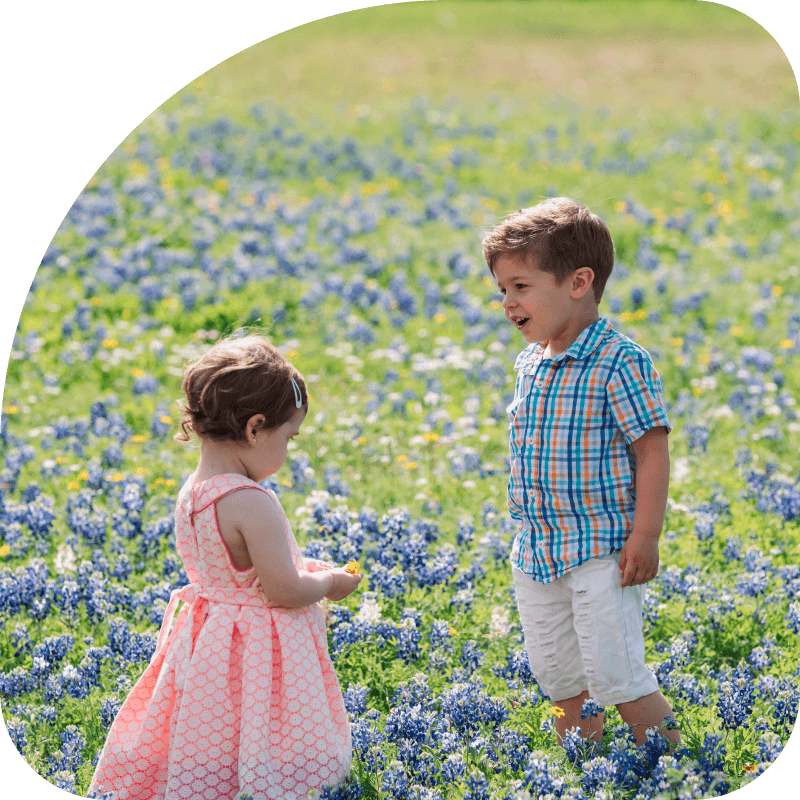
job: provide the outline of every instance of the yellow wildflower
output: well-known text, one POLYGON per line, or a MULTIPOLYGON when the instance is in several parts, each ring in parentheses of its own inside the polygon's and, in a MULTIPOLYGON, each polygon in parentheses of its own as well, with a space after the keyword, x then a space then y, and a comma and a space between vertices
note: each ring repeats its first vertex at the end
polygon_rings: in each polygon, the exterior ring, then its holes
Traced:
POLYGON ((345 571, 350 574, 356 575, 360 575, 360 563, 356 560, 352 560, 345 566, 345 571))
POLYGON ((13 414, 17 414, 19 412, 19 408, 15 405, 10 405, 5 407, 5 413, 13 415, 13 414))
POLYGON ((553 708, 553 714, 558 718, 564 717, 566 712, 561 707, 555 706, 553 708))
POLYGON ((0 557, 4 557, 10 554, 10 546, 7 544, 3 544, 5 545, 0 546, 0 557))
POLYGON ((102 346, 107 349, 115 349, 118 345, 118 341, 113 338, 107 338, 102 341, 102 346))
POLYGON ((80 482, 76 481, 70 481, 67 487, 68 491, 74 491, 78 490, 82 487, 81 486, 80 482))
POLYGON ((115 473, 115 474, 111 476, 111 481, 115 482, 119 482, 123 480, 125 476, 121 473, 115 473))
POLYGON ((423 433, 423 437, 426 442, 435 442, 439 440, 439 435, 434 432, 428 432, 424 434, 423 433))

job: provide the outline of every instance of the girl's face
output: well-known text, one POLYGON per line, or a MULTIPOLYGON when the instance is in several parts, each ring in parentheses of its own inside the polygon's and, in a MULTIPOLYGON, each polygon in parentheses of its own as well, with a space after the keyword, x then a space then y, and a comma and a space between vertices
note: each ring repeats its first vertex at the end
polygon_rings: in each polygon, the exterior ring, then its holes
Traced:
POLYGON ((270 430, 255 430, 249 436, 248 443, 247 462, 248 470, 253 475, 253 479, 259 482, 267 477, 276 473, 284 463, 287 457, 289 441, 297 435, 307 412, 305 407, 297 410, 291 419, 277 428, 270 430))

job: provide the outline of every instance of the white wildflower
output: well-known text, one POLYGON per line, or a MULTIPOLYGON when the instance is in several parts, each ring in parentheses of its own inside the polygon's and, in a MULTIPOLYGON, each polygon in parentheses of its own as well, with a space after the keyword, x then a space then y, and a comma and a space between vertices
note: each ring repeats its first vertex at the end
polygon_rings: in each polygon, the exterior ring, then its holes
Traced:
POLYGON ((489 628, 492 635, 502 636, 506 636, 510 631, 509 613, 507 609, 503 607, 497 606, 492 609, 490 624, 489 628))

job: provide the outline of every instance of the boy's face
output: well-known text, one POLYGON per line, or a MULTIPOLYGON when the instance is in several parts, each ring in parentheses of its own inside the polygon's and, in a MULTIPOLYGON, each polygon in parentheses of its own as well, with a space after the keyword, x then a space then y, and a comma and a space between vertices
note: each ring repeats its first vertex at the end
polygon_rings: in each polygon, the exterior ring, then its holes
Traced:
POLYGON ((560 339, 569 329, 575 314, 575 309, 572 297, 572 281, 568 278, 558 285, 553 274, 541 270, 538 265, 538 259, 534 254, 526 257, 511 254, 498 257, 494 264, 494 273, 498 288, 503 296, 503 308, 506 316, 522 333, 527 342, 532 343, 560 339))

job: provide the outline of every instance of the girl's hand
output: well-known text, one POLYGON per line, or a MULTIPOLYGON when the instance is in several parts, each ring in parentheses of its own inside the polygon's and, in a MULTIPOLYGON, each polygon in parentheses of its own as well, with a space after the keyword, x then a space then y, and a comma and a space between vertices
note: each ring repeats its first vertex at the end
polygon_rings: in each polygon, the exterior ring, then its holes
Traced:
POLYGON ((329 571, 333 579, 333 588, 326 596, 329 600, 336 601, 342 600, 354 591, 357 587, 361 580, 361 575, 348 573, 344 568, 333 568, 329 571))
POLYGON ((335 565, 334 564, 317 559, 309 558, 304 558, 304 569, 308 572, 314 572, 333 569, 335 565))

